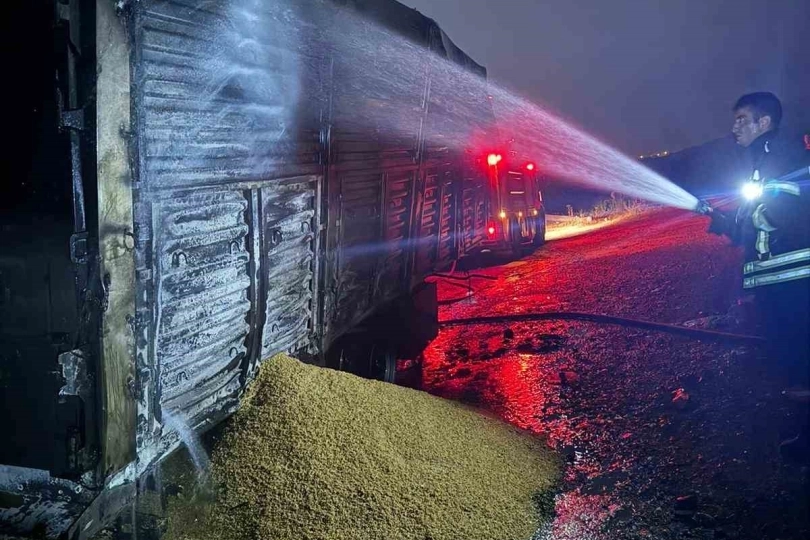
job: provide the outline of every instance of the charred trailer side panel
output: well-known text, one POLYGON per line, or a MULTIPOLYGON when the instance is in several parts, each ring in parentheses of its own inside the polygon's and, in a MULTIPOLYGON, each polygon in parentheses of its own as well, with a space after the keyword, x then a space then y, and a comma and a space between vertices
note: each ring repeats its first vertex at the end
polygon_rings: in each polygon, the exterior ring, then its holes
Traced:
POLYGON ((457 48, 432 20, 396 2, 352 1, 353 9, 339 11, 337 29, 351 28, 374 47, 364 47, 336 36, 332 71, 327 180, 328 202, 326 211, 328 236, 324 269, 324 344, 338 355, 344 343, 334 344, 347 333, 355 341, 358 333, 377 336, 373 348, 408 341, 409 332, 392 332, 400 315, 416 308, 403 299, 422 287, 426 276, 451 266, 454 260, 481 242, 485 231, 484 198, 474 193, 484 181, 485 170, 475 169, 473 145, 482 143, 494 127, 491 109, 481 83, 487 72, 457 48), (459 84, 467 85, 460 98, 459 84), (368 323, 373 313, 376 324, 368 323))
POLYGON ((420 187, 420 159, 421 127, 424 115, 424 96, 427 84, 426 64, 419 54, 427 30, 421 15, 396 3, 365 2, 364 19, 354 10, 341 9, 336 12, 336 28, 362 33, 365 42, 380 44, 379 48, 364 47, 335 35, 332 60, 331 104, 329 127, 327 230, 324 276, 324 341, 327 348, 386 303, 409 292, 414 207, 420 187), (388 27, 400 23, 405 36, 392 32, 388 27), (391 62, 392 55, 400 61, 391 62))
MULTIPOLYGON (((179 430, 205 430, 232 414, 261 361, 283 350, 310 361, 324 362, 340 338, 361 339, 378 315, 411 313, 429 319, 436 310, 435 292, 423 284, 424 277, 447 266, 479 242, 483 225, 480 188, 484 178, 462 146, 472 130, 486 133, 491 115, 482 95, 482 106, 453 103, 454 81, 440 63, 449 60, 478 78, 486 73, 451 43, 433 21, 396 2, 304 0, 257 2, 245 0, 146 0, 118 3, 107 0, 56 0, 54 13, 34 35, 47 34, 53 21, 63 21, 72 41, 63 44, 69 62, 59 68, 62 102, 41 95, 44 109, 55 114, 46 127, 52 170, 38 179, 37 198, 23 188, 16 194, 35 203, 30 214, 3 214, 0 265, 2 388, 12 419, 43 427, 21 432, 18 446, 4 447, 0 467, 0 532, 85 538, 134 497, 143 474, 179 445, 179 430), (20 248, 26 215, 40 216, 41 242, 20 248)), ((49 60, 32 89, 53 80, 49 60)))
POLYGON ((424 154, 426 177, 422 236, 435 236, 435 244, 428 246, 421 242, 417 256, 415 280, 421 280, 428 274, 447 267, 461 256, 472 251, 483 238, 485 227, 482 186, 485 178, 484 171, 475 164, 481 152, 480 148, 493 138, 494 119, 488 97, 482 84, 487 72, 456 46, 434 22, 430 30, 430 50, 434 53, 430 58, 430 90, 426 97, 427 111, 424 138, 424 154))
POLYGON ((177 0, 169 2, 145 1, 133 5, 130 21, 133 56, 133 108, 137 116, 137 183, 134 192, 138 238, 137 295, 141 342, 138 352, 140 384, 138 423, 138 456, 143 463, 151 463, 177 443, 177 421, 203 431, 236 410, 240 394, 259 362, 278 352, 308 350, 316 314, 320 191, 323 179, 321 119, 323 103, 319 47, 301 47, 314 41, 306 24, 313 2, 200 2, 177 0))

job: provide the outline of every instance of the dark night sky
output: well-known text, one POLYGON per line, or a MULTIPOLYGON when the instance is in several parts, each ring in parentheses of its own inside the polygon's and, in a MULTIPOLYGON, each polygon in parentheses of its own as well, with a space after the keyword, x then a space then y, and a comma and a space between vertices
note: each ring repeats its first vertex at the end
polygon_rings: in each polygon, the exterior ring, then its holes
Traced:
POLYGON ((777 93, 792 124, 810 128, 810 0, 513 0, 400 0, 435 20, 463 50, 488 68, 490 79, 532 100, 547 105, 617 148, 632 154, 681 149, 726 135, 730 129, 730 107, 738 96, 749 91, 768 90, 777 93))

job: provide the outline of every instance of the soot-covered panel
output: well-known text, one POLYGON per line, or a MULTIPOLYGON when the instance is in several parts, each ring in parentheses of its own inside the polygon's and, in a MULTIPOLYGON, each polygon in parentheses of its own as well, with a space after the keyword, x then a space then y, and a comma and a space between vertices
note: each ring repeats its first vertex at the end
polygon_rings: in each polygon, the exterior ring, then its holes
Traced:
POLYGON ((310 338, 313 290, 316 194, 323 177, 321 121, 323 102, 321 83, 324 56, 312 16, 318 1, 186 0, 133 2, 131 17, 136 160, 135 218, 138 243, 139 402, 139 450, 143 462, 149 462, 175 443, 178 421, 193 427, 209 426, 233 411, 256 362, 273 352, 303 345, 310 338))
POLYGON ((247 201, 241 192, 225 191, 190 195, 160 204, 155 212, 157 244, 156 249, 158 274, 156 315, 158 334, 156 342, 156 353, 159 369, 161 404, 171 410, 188 408, 202 397, 189 394, 216 378, 225 386, 233 377, 228 373, 239 368, 239 359, 246 354, 245 340, 249 329, 247 318, 250 307, 248 293, 251 283, 249 272, 249 254, 246 248, 248 229, 246 218, 247 201))
POLYGON ((316 215, 316 178, 308 177, 286 180, 262 191, 263 255, 264 259, 262 277, 266 279, 265 294, 264 327, 262 337, 262 359, 286 350, 293 352, 296 348, 307 345, 301 340, 308 335, 312 325, 315 293, 316 215))

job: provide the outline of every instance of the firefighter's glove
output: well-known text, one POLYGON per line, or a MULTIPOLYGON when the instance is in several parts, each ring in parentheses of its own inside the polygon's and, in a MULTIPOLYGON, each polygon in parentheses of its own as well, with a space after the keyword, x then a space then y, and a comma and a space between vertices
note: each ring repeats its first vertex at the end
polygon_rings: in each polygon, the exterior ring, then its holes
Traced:
POLYGON ((713 211, 713 209, 706 200, 699 200, 697 205, 694 211, 702 215, 710 215, 713 211))
POLYGON ((734 219, 727 214, 715 209, 708 213, 711 220, 710 224, 707 231, 714 234, 731 236, 734 226, 734 219))

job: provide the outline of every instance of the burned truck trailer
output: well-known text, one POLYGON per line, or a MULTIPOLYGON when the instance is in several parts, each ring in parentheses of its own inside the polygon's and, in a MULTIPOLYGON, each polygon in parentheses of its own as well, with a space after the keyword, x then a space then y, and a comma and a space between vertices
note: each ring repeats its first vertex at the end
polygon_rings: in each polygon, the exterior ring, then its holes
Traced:
POLYGON ((261 361, 283 350, 313 362, 357 369, 389 367, 396 348, 413 342, 367 321, 426 311, 411 298, 424 294, 424 279, 484 242, 489 203, 478 153, 492 133, 493 116, 483 83, 487 72, 453 44, 435 22, 392 0, 170 1, 55 0, 17 3, 9 32, 20 37, 12 67, 18 80, 11 119, 20 127, 3 185, 0 272, 0 386, 6 443, 0 446, 0 533, 72 538, 89 536, 134 495, 140 476, 178 444, 178 433, 165 422, 171 415, 201 432, 232 414, 261 361))

